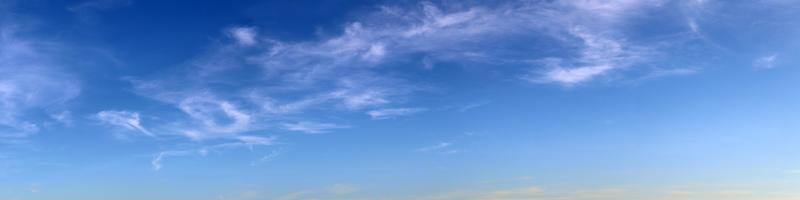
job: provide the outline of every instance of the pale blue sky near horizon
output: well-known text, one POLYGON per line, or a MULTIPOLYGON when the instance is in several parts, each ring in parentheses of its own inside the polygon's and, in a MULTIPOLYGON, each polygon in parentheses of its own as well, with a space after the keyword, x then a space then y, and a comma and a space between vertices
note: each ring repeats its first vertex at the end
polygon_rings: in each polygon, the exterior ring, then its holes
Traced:
POLYGON ((331 199, 479 199, 664 200, 669 199, 800 200, 800 67, 800 11, 800 0, 721 1, 717 0, 649 0, 355 1, 280 1, 32 0, 0 0, 0 200, 82 199, 196 199, 200 200, 331 199))

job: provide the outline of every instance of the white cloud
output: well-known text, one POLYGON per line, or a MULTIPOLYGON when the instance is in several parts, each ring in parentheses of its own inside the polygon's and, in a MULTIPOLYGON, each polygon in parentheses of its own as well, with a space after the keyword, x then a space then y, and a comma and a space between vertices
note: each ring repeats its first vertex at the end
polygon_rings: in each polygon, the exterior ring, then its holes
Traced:
POLYGON ((302 132, 312 134, 326 133, 334 129, 348 128, 349 126, 335 124, 327 123, 319 123, 315 122, 301 121, 303 122, 289 123, 283 123, 281 127, 286 130, 293 131, 302 132))
POLYGON ((258 42, 257 39, 257 33, 255 28, 251 27, 236 27, 228 30, 228 35, 229 33, 231 37, 235 39, 237 43, 243 45, 247 46, 254 45, 258 42))
POLYGON ((625 68, 642 61, 646 54, 646 50, 640 49, 635 50, 630 45, 626 44, 621 41, 612 39, 581 27, 570 28, 569 33, 581 41, 582 48, 578 57, 572 60, 570 64, 575 66, 568 67, 562 66, 564 63, 563 59, 553 59, 553 58, 542 60, 549 69, 544 72, 534 72, 535 74, 524 78, 530 81, 537 82, 552 82, 570 86, 588 81, 596 77, 606 74, 615 70, 625 68), (538 77, 537 73, 542 75, 538 77))
POLYGON ((366 53, 361 56, 365 60, 374 61, 378 61, 382 58, 383 58, 386 53, 385 46, 381 44, 372 44, 369 48, 366 53))
POLYGON ((199 96, 191 96, 184 99, 178 104, 179 109, 190 116, 201 124, 204 132, 212 134, 217 133, 235 133, 245 131, 249 129, 252 121, 250 115, 239 109, 231 102, 219 100, 211 97, 201 95, 199 96))
POLYGON ((135 112, 123 111, 116 111, 110 110, 108 111, 104 111, 98 112, 95 116, 95 118, 103 122, 108 124, 125 128, 131 130, 138 131, 146 135, 151 137, 156 136, 144 127, 142 125, 140 120, 139 113, 135 112))
POLYGON ((451 143, 447 142, 442 142, 433 146, 421 148, 417 150, 421 152, 427 152, 435 150, 437 150, 441 149, 446 148, 452 145, 451 143))
POLYGON ((349 109, 358 109, 371 106, 387 104, 390 102, 387 98, 388 94, 380 89, 368 88, 366 89, 360 90, 342 89, 331 92, 329 95, 332 99, 340 99, 342 104, 349 109))
POLYGON ((263 156, 257 160, 251 163, 251 166, 254 166, 270 162, 274 159, 282 154, 283 154, 284 151, 282 150, 274 150, 269 153, 263 156))
POLYGON ((162 151, 164 152, 160 152, 151 160, 151 164, 154 170, 158 171, 159 170, 163 167, 162 163, 165 158, 167 157, 184 156, 188 156, 190 155, 200 153, 197 151, 162 151))
POLYGON ((55 113, 51 113, 49 116, 53 119, 67 126, 71 126, 73 123, 71 112, 67 111, 60 111, 62 112, 55 113))
POLYGON ((385 109, 380 109, 368 111, 367 114, 373 119, 388 119, 401 116, 405 116, 414 114, 420 112, 424 111, 427 109, 419 108, 387 108, 385 109))
POLYGON ((770 55, 764 56, 757 59, 753 62, 753 66, 757 68, 758 69, 770 69, 775 67, 776 61, 778 57, 778 55, 776 54, 772 54, 770 55))
POLYGON ((572 68, 568 68, 566 69, 561 67, 553 69, 545 73, 545 81, 549 81, 561 83, 569 85, 575 84, 587 81, 596 76, 601 75, 607 72, 613 68, 607 65, 602 65, 598 66, 588 66, 572 68))
POLYGON ((531 82, 573 86, 589 82, 648 62, 652 52, 659 50, 657 45, 644 44, 627 38, 624 29, 630 19, 664 5, 662 0, 583 1, 517 1, 483 5, 457 2, 434 3, 424 2, 410 7, 382 6, 375 12, 365 13, 342 25, 341 32, 323 32, 319 38, 297 41, 280 40, 258 33, 258 27, 238 26, 223 30, 230 39, 176 68, 154 76, 131 79, 138 94, 170 104, 185 115, 156 128, 200 142, 233 139, 244 134, 275 128, 308 133, 319 133, 346 127, 342 125, 310 122, 305 118, 311 113, 322 115, 365 112, 375 120, 413 114, 425 110, 410 106, 414 94, 434 90, 421 78, 404 74, 408 70, 423 68, 432 69, 434 63, 447 63, 456 66, 479 66, 483 70, 497 72, 498 76, 517 77, 520 72, 527 73, 523 79, 531 82), (561 56, 545 53, 537 44, 542 41, 561 56), (504 70, 491 68, 502 65, 504 70))
POLYGON ((269 146, 274 144, 277 139, 276 137, 246 136, 238 136, 225 142, 212 145, 207 145, 192 149, 178 150, 169 150, 160 152, 154 156, 151 162, 153 169, 157 171, 163 168, 163 162, 168 157, 200 156, 206 156, 210 153, 218 152, 224 150, 247 148, 253 151, 254 147, 259 146, 269 146))
POLYGON ((63 105, 78 96, 81 90, 77 80, 69 73, 65 72, 58 63, 59 56, 48 50, 60 49, 47 40, 25 37, 27 33, 19 29, 19 25, 13 22, 14 18, 4 14, 0 14, 0 18, 8 17, 3 21, 12 20, 0 26, 0 137, 24 137, 37 132, 43 128, 43 124, 52 121, 53 119, 44 119, 38 116, 47 116, 56 113, 64 112, 63 105))
POLYGON ((687 22, 687 24, 692 32, 695 33, 700 33, 700 28, 696 21, 697 20, 692 19, 688 19, 687 22))
POLYGON ((421 67, 436 62, 444 62, 495 66, 500 64, 520 67, 532 72, 524 78, 535 83, 553 83, 565 85, 577 85, 647 60, 647 54, 651 50, 628 42, 622 33, 616 29, 630 17, 661 5, 661 1, 565 1, 545 2, 523 1, 489 5, 426 2, 410 7, 382 6, 378 11, 365 14, 343 25, 343 31, 316 39, 303 41, 284 41, 257 34, 256 27, 235 27, 226 30, 226 34, 233 39, 231 44, 223 44, 191 61, 182 73, 161 75, 133 81, 138 93, 174 105, 189 116, 189 122, 181 122, 180 131, 194 140, 206 136, 235 135, 240 133, 284 125, 286 119, 299 116, 309 110, 329 112, 361 112, 369 108, 368 114, 376 119, 411 114, 422 110, 390 108, 408 102, 410 95, 430 89, 421 82, 388 72, 396 61, 406 61, 421 58, 418 62, 421 67), (548 56, 538 55, 535 50, 528 54, 509 54, 508 51, 525 52, 530 49, 512 49, 521 42, 551 40, 561 45, 558 49, 573 51, 574 55, 554 59, 560 62, 531 66, 530 60, 547 60, 548 56), (256 72, 258 76, 241 76, 256 72))
POLYGON ((441 142, 437 144, 432 146, 431 146, 420 148, 416 150, 417 152, 428 153, 446 154, 450 154, 459 153, 459 150, 452 149, 453 143, 449 142, 441 142))

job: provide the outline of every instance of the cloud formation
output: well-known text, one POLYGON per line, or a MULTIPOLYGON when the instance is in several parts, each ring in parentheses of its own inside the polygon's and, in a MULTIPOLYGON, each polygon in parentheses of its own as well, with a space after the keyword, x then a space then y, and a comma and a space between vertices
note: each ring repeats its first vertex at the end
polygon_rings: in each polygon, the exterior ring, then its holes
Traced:
POLYGON ((497 72, 506 78, 534 84, 552 84, 571 87, 591 82, 612 74, 620 75, 629 70, 636 71, 670 72, 675 70, 667 66, 643 68, 637 66, 649 63, 662 50, 660 46, 629 39, 624 27, 649 10, 665 7, 663 0, 629 1, 529 1, 521 0, 494 4, 422 2, 411 6, 385 5, 371 12, 364 13, 341 25, 340 30, 304 40, 283 40, 259 31, 259 27, 233 25, 221 31, 224 38, 206 51, 182 64, 149 76, 129 78, 137 94, 170 105, 179 115, 171 115, 170 123, 153 126, 166 135, 177 135, 195 142, 209 142, 234 139, 241 136, 266 137, 270 130, 285 130, 309 133, 323 133, 348 127, 324 121, 318 117, 362 112, 372 119, 388 119, 426 111, 411 105, 418 94, 430 92, 436 88, 423 80, 407 74, 415 70, 432 69, 433 63, 449 63, 455 67, 477 65, 481 70, 497 72), (547 48, 532 44, 550 44, 547 48))
POLYGON ((432 146, 431 146, 420 148, 416 150, 417 152, 426 153, 448 154, 460 153, 458 152, 460 151, 452 148, 453 144, 454 143, 448 142, 441 142, 437 144, 432 146))
POLYGON ((770 69, 775 67, 776 59, 777 61, 778 55, 776 54, 771 54, 757 59, 753 62, 753 66, 754 66, 758 69, 770 69))
MULTIPOLYGON (((171 157, 200 156, 208 156, 209 154, 216 153, 228 150, 240 149, 244 148, 253 151, 256 147, 269 146, 274 144, 278 137, 246 136, 239 136, 234 138, 222 141, 218 143, 208 145, 202 144, 198 147, 180 150, 168 150, 162 151, 156 154, 151 161, 152 168, 157 171, 163 168, 163 163, 166 158, 171 157)), ((264 162, 264 159, 270 159, 276 155, 269 154, 270 157, 263 157, 257 162, 264 162)))
POLYGON ((62 66, 57 65, 59 57, 57 53, 59 48, 51 42, 34 38, 24 37, 28 29, 23 29, 21 24, 14 20, 20 20, 7 14, 0 14, 0 138, 7 137, 24 137, 38 132, 43 129, 44 125, 55 120, 61 121, 66 119, 67 115, 59 115, 65 112, 64 104, 78 96, 81 91, 80 83, 70 74, 65 72, 62 66), (50 116, 55 116, 55 119, 41 117, 41 115, 50 116))
POLYGON ((223 30, 228 40, 167 73, 134 79, 132 83, 139 94, 174 105, 188 117, 175 131, 193 139, 223 137, 272 127, 300 129, 304 127, 287 120, 312 112, 338 113, 359 111, 368 109, 367 114, 374 119, 382 119, 422 112, 420 108, 397 108, 398 105, 405 104, 412 95, 431 89, 425 83, 399 75, 410 70, 397 67, 397 63, 414 63, 421 66, 435 62, 443 62, 484 65, 488 67, 507 65, 519 70, 509 70, 509 77, 524 71, 523 79, 535 83, 552 83, 571 86, 592 81, 599 77, 647 62, 655 49, 626 40, 622 26, 645 10, 662 7, 663 1, 651 0, 647 1, 555 1, 551 2, 529 1, 512 1, 494 5, 438 3, 423 2, 410 7, 387 5, 344 24, 340 33, 303 41, 284 41, 259 33, 258 27, 236 26, 223 30), (537 41, 548 40, 571 56, 557 57, 540 53, 534 48, 519 46, 520 41, 537 41), (423 54, 423 59, 413 61, 423 54), (527 54, 510 53, 515 51, 527 54))
POLYGON ((419 108, 387 108, 385 109, 380 109, 368 111, 367 114, 373 119, 388 119, 401 116, 406 116, 425 111, 427 109, 419 108))
POLYGON ((228 34, 233 38, 237 41, 236 42, 242 45, 253 45, 257 43, 256 39, 257 41, 256 29, 251 27, 236 27, 228 30, 228 34))
POLYGON ((302 132, 312 134, 326 133, 327 132, 334 129, 348 128, 348 126, 328 123, 319 123, 315 122, 301 121, 303 122, 289 123, 283 123, 282 128, 286 130, 293 131, 302 132))
POLYGON ((103 111, 99 112, 95 115, 96 119, 108 124, 121 127, 123 128, 140 132, 148 136, 156 136, 140 124, 141 123, 139 113, 126 111, 116 111, 110 110, 108 111, 103 111))

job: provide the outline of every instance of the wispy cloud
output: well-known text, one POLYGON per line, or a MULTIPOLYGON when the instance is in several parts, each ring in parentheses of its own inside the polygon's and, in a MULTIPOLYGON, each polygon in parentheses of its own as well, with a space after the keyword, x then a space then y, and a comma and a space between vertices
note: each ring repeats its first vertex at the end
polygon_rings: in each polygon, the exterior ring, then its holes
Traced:
POLYGON ((133 130, 140 132, 146 135, 152 137, 156 135, 148 130, 142 125, 140 120, 139 113, 135 112, 125 111, 119 111, 109 110, 107 111, 101 111, 94 115, 96 119, 108 124, 121 127, 126 129, 133 130))
POLYGON ((186 156, 198 153, 197 151, 162 151, 164 152, 160 152, 151 160, 151 164, 154 170, 159 170, 163 167, 162 163, 163 161, 166 157, 177 156, 186 156))
POLYGON ((542 72, 534 70, 533 74, 524 78, 533 82, 552 82, 570 86, 589 81, 597 77, 608 73, 614 70, 625 68, 642 61, 648 52, 644 49, 636 49, 628 44, 588 30, 582 27, 575 27, 570 29, 568 33, 578 39, 583 47, 579 52, 579 56, 573 59, 567 60, 560 58, 550 58, 542 60, 547 69, 542 72))
POLYGON ((402 116, 413 115, 413 114, 425 111, 427 109, 421 108, 388 108, 384 109, 380 109, 368 111, 367 114, 373 119, 388 119, 402 116))
POLYGON ((426 153, 449 154, 452 154, 460 152, 458 150, 452 149, 453 143, 449 142, 441 142, 437 144, 432 146, 423 147, 416 150, 417 152, 426 153))
POLYGON ((447 142, 442 142, 433 146, 425 147, 419 149, 416 151, 423 152, 427 152, 435 150, 439 150, 445 148, 446 148, 452 145, 451 143, 447 142))
POLYGON ((753 66, 757 68, 758 69, 771 69, 775 67, 777 59, 778 59, 778 54, 772 54, 758 58, 753 62, 753 66))
POLYGON ((240 109, 234 104, 232 102, 216 99, 216 98, 203 95, 197 95, 195 96, 191 96, 181 100, 178 104, 178 108, 185 113, 201 124, 204 129, 200 131, 214 133, 235 133, 248 130, 252 122, 251 119, 251 115, 240 109))
MULTIPOLYGON (((55 115, 66 111, 62 106, 79 95, 81 90, 80 85, 73 75, 64 70, 58 61, 60 57, 53 49, 59 49, 54 43, 43 39, 31 38, 26 34, 27 29, 22 29, 23 25, 18 22, 13 14, 3 13, 0 17, 0 63, 0 137, 23 137, 38 132, 43 128, 43 124, 55 119, 36 117, 42 115, 46 116, 55 115)), ((5 12, 1 7, 0 12, 5 12)))
MULTIPOLYGON (((591 82, 613 73, 620 73, 651 61, 652 54, 659 51, 660 46, 629 39, 624 27, 634 18, 666 4, 660 0, 629 1, 528 1, 521 0, 492 4, 446 2, 422 2, 412 6, 384 5, 371 12, 362 13, 341 25, 341 32, 325 33, 317 38, 302 40, 285 40, 267 36, 256 26, 232 25, 221 31, 225 39, 183 64, 150 76, 129 78, 137 94, 169 104, 183 115, 171 115, 170 123, 153 125, 160 132, 183 136, 197 143, 232 139, 247 133, 275 129, 312 133, 322 133, 346 127, 338 124, 316 123, 306 117, 311 113, 321 115, 336 115, 344 113, 365 113, 373 119, 384 119, 415 114, 426 110, 412 105, 416 96, 436 88, 423 80, 404 74, 409 70, 399 66, 417 65, 432 71, 432 63, 479 66, 507 78, 534 83, 575 86, 591 82), (546 41, 558 55, 543 51, 534 45, 522 45, 526 42, 546 41), (504 70, 488 69, 502 65, 504 70)), ((463 110, 481 106, 476 104, 463 110)))
POLYGON ((302 132, 306 133, 313 134, 325 133, 330 131, 336 129, 348 128, 350 126, 327 123, 321 123, 306 121, 300 121, 302 122, 290 123, 283 123, 282 128, 286 130, 293 131, 302 132))
POLYGON ((151 161, 152 168, 157 171, 163 168, 163 163, 166 158, 171 157, 198 156, 206 156, 212 153, 228 150, 245 148, 253 151, 256 146, 269 146, 275 144, 277 137, 247 136, 239 136, 220 143, 209 145, 201 145, 200 147, 180 150, 170 150, 162 151, 156 154, 151 161))
POLYGON ((278 149, 280 150, 274 150, 263 156, 257 160, 251 163, 252 167, 253 166, 264 164, 270 162, 276 158, 277 157, 281 155, 285 152, 283 149, 278 149))
POLYGON ((190 118, 184 124, 192 137, 217 137, 222 133, 229 135, 272 127, 286 127, 288 116, 298 116, 309 110, 322 111, 333 113, 370 110, 366 112, 375 120, 411 114, 422 111, 416 108, 396 108, 417 93, 426 91, 429 87, 422 82, 384 72, 399 61, 407 62, 423 55, 417 64, 422 65, 443 61, 453 63, 514 66, 530 72, 524 79, 536 83, 552 83, 571 86, 591 81, 601 76, 645 62, 653 49, 628 41, 618 28, 633 16, 643 13, 645 9, 661 7, 662 1, 555 1, 551 2, 513 1, 495 5, 436 3, 425 2, 409 7, 386 5, 373 12, 364 14, 343 25, 342 32, 304 41, 284 41, 260 34, 257 26, 234 26, 225 30, 225 35, 231 39, 189 61, 176 72, 135 79, 133 84, 139 94, 175 105, 190 118), (555 57, 535 53, 509 55, 509 51, 529 52, 530 49, 515 49, 519 41, 552 40, 564 51, 573 51, 575 56, 555 57), (323 109, 333 105, 336 109, 323 109))

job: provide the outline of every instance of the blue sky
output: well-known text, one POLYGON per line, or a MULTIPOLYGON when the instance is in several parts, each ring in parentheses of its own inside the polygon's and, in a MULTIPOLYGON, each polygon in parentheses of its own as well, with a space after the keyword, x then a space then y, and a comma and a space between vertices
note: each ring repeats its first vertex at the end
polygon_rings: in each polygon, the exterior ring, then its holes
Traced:
POLYGON ((171 1, 137 0, 33 1, 0 0, 0 199, 19 200, 71 199, 189 199, 210 200, 315 199, 485 199, 656 200, 677 199, 800 200, 800 116, 799 69, 800 2, 788 0, 720 1, 708 0, 330 1, 171 1))

